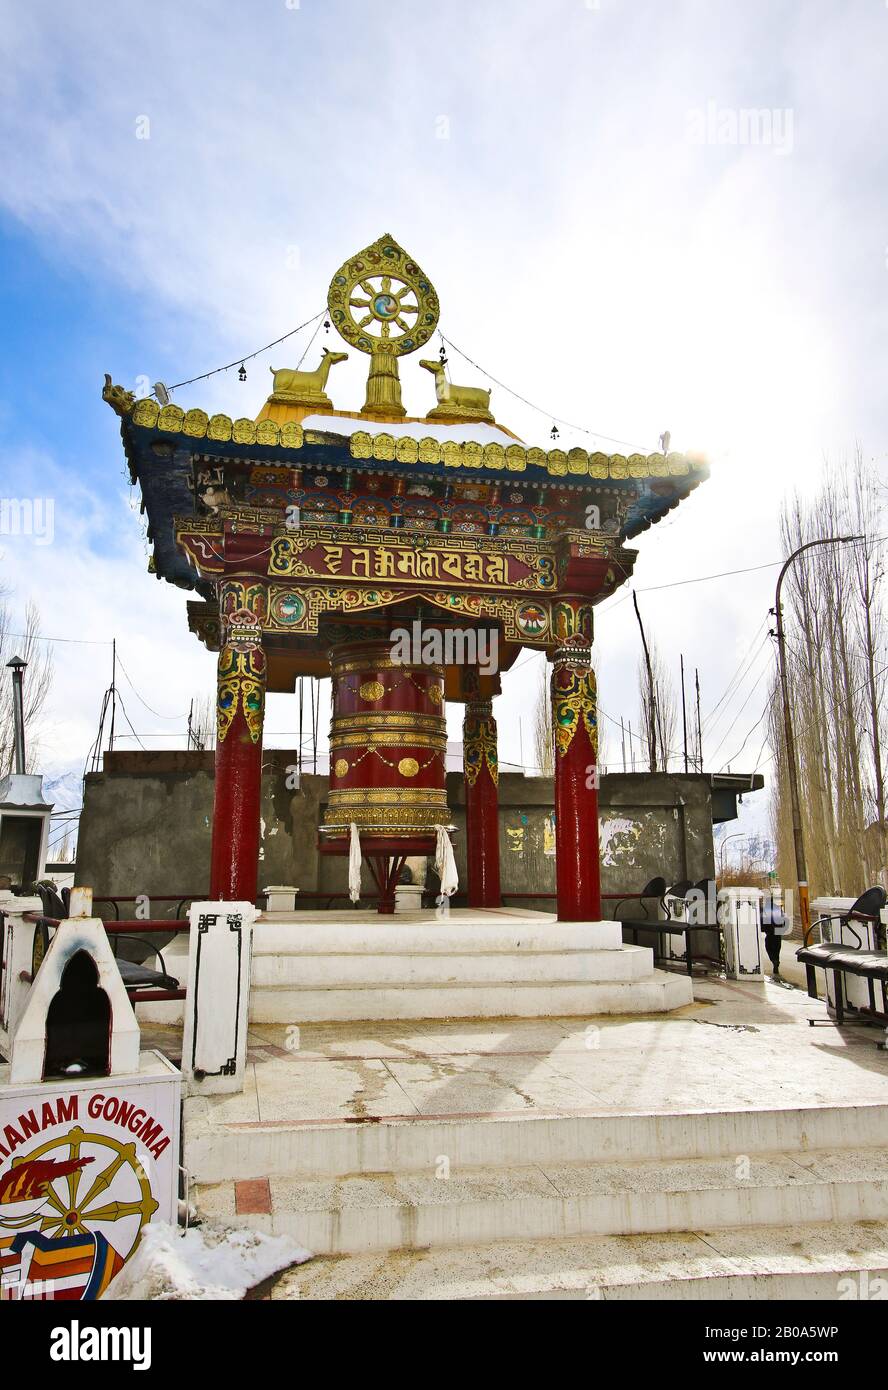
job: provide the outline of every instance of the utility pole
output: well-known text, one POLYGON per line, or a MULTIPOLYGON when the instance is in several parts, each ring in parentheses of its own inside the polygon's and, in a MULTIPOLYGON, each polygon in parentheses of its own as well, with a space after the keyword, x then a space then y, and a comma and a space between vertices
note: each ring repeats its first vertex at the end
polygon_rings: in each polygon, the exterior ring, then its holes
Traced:
POLYGON ((656 713, 657 707, 651 660, 635 591, 632 594, 634 607, 641 635, 647 674, 648 690, 648 732, 649 769, 653 774, 657 769, 656 742, 656 713))
POLYGON ((852 543, 862 540, 862 535, 823 538, 810 541, 797 548, 785 561, 778 578, 775 597, 776 636, 778 651, 778 663, 783 709, 784 734, 787 754, 787 765, 792 817, 794 848, 802 930, 805 938, 810 926, 809 889, 800 806, 799 781, 794 732, 788 689, 785 637, 781 603, 781 589, 787 571, 798 556, 815 547, 829 544, 852 543))
POLYGON ((699 670, 695 667, 696 699, 696 715, 697 737, 697 745, 699 761, 699 772, 703 774, 703 754, 701 724, 699 670))
POLYGON ((116 638, 112 640, 112 673, 111 694, 112 698, 111 717, 108 751, 113 751, 115 728, 116 700, 116 638))
POLYGON ((680 654, 681 684, 683 735, 684 767, 685 775, 688 771, 688 753, 687 730, 687 713, 685 693, 685 684, 683 654, 680 654))

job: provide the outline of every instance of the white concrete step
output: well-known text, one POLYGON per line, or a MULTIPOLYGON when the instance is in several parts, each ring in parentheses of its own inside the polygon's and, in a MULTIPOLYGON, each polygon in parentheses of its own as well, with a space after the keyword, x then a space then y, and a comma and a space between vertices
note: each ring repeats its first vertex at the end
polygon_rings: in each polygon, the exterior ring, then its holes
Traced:
POLYGON ((256 986, 251 990, 250 1021, 256 1023, 304 1024, 314 1022, 393 1020, 403 1019, 572 1017, 619 1014, 626 1015, 667 1012, 693 1002, 690 977, 656 970, 641 979, 627 981, 567 982, 484 984, 463 983, 407 984, 395 980, 383 985, 349 983, 344 987, 309 988, 256 986))
MULTIPOLYGON (((737 1300, 802 1299, 806 1301, 872 1300, 888 1293, 888 1222, 858 1224, 829 1223, 683 1233, 635 1237, 593 1237, 558 1240, 499 1242, 420 1251, 379 1252, 313 1261, 288 1271, 273 1289, 273 1299, 470 1300, 596 1299, 613 1300, 737 1300)), ((713 1340, 707 1350, 735 1346, 713 1340)))
POLYGON ((435 985, 463 986, 528 984, 629 982, 653 976, 653 953, 647 948, 627 946, 621 950, 530 950, 485 953, 417 952, 411 954, 342 952, 319 954, 254 952, 252 974, 253 988, 289 986, 300 989, 363 988, 378 985, 397 987, 435 985))
POLYGON ((518 1168, 455 1169, 445 1152, 439 1156, 435 1174, 365 1174, 336 1179, 271 1178, 269 1213, 238 1213, 236 1183, 199 1188, 197 1201, 202 1215, 296 1239, 317 1255, 477 1244, 501 1240, 556 1239, 588 1235, 628 1235, 828 1222, 882 1221, 888 1219, 888 1155, 879 1149, 840 1149, 797 1154, 781 1153, 672 1162, 556 1164, 518 1168))
POLYGON ((317 1022, 561 1016, 663 1013, 692 1002, 690 979, 654 971, 651 950, 622 944, 620 923, 609 921, 564 924, 545 914, 515 914, 504 910, 479 913, 460 911, 441 921, 429 912, 381 920, 375 913, 262 916, 255 926, 250 1018, 255 1023, 301 1024, 317 1022))
POLYGON ((453 1119, 410 1116, 362 1122, 219 1121, 212 1099, 194 1096, 185 1102, 185 1166, 199 1183, 290 1175, 294 1178, 337 1177, 354 1174, 433 1173, 440 1154, 448 1155, 453 1169, 493 1166, 517 1167, 553 1163, 672 1162, 682 1159, 713 1159, 780 1152, 793 1153, 801 1160, 814 1150, 879 1148, 888 1132, 888 1105, 870 1104, 652 1114, 610 1114, 606 1113, 475 1115, 453 1119))
POLYGON ((544 914, 488 913, 477 917, 465 912, 455 912, 445 920, 438 920, 432 912, 382 918, 374 914, 317 915, 294 914, 281 921, 282 914, 262 914, 254 926, 254 955, 290 954, 295 955, 356 953, 362 955, 437 953, 445 955, 501 952, 618 951, 622 949, 622 930, 618 922, 608 921, 564 924, 544 914))

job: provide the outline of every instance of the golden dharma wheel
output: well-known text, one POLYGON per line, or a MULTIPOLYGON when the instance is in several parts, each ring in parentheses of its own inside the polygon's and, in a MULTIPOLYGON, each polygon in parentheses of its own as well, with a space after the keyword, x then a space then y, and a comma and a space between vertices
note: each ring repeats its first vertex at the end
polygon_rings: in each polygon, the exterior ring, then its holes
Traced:
POLYGON ((429 279, 408 253, 389 234, 384 236, 344 263, 332 278, 328 293, 328 308, 332 322, 346 342, 366 353, 407 354, 423 346, 431 337, 437 326, 440 310, 437 294, 429 279))

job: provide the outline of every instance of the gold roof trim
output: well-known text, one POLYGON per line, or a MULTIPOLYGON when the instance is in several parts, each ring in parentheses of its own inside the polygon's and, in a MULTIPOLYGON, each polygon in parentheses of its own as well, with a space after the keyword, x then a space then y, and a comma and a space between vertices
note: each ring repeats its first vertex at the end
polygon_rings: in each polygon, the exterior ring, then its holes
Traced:
POLYGON ((350 454, 356 459, 389 462, 442 464, 456 468, 479 468, 524 472, 528 466, 545 468, 554 477, 587 476, 598 479, 651 478, 681 477, 704 465, 704 459, 679 453, 623 456, 588 452, 579 448, 547 451, 537 447, 526 448, 518 443, 505 446, 497 442, 487 443, 443 441, 427 436, 416 440, 404 437, 398 438, 384 431, 373 435, 360 430, 349 437, 350 454))
POLYGON ((295 449, 301 448, 305 439, 301 424, 292 421, 282 425, 267 419, 257 421, 244 417, 233 420, 222 414, 208 415, 200 409, 192 409, 186 412, 180 407, 170 404, 161 408, 154 399, 146 398, 136 402, 131 411, 132 422, 139 427, 174 433, 181 433, 192 438, 243 444, 254 444, 295 449))
MULTIPOLYGON (((397 437, 387 432, 355 431, 347 441, 353 459, 383 462, 441 464, 449 468, 524 472, 529 468, 543 468, 552 477, 582 476, 601 480, 685 477, 706 464, 702 457, 677 453, 610 455, 573 448, 568 451, 494 442, 483 444, 472 441, 441 440, 431 437, 397 437)), ((130 412, 133 424, 140 427, 220 442, 300 449, 306 440, 302 425, 293 421, 280 425, 271 419, 254 420, 207 413, 197 408, 186 411, 173 404, 161 407, 151 398, 135 401, 130 412)), ((312 430, 309 435, 311 443, 326 443, 325 432, 312 430)))

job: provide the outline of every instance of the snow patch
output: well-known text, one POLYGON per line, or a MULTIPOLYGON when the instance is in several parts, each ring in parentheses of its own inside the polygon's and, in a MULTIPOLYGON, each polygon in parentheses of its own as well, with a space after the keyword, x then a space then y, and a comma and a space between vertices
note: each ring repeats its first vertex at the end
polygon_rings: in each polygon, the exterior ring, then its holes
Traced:
POLYGON ((495 442, 506 446, 522 442, 498 426, 481 421, 452 423, 421 421, 409 423, 386 422, 379 423, 362 416, 350 416, 310 415, 302 420, 303 429, 350 436, 357 432, 368 432, 372 434, 384 432, 396 438, 413 438, 430 437, 440 441, 473 442, 484 444, 495 442))
POLYGON ((311 1254, 288 1237, 279 1237, 252 1230, 208 1223, 184 1231, 165 1223, 152 1223, 145 1227, 138 1249, 110 1285, 105 1295, 107 1299, 126 1300, 189 1301, 241 1300, 249 1289, 278 1271, 311 1258, 311 1254))

